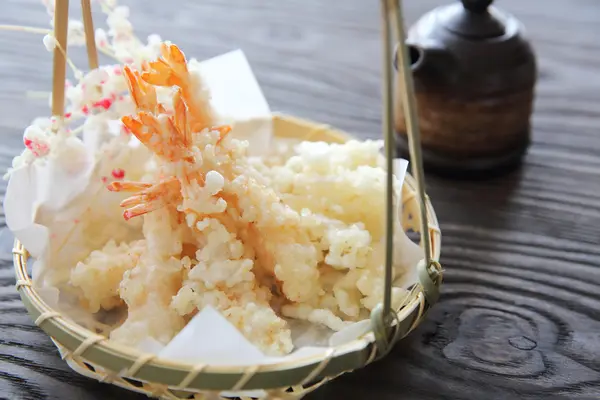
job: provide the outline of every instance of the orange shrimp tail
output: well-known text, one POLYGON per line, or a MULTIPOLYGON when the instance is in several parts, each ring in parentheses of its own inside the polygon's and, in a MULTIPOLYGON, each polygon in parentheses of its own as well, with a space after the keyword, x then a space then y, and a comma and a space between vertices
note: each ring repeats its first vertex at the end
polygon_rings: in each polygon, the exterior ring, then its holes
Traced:
POLYGON ((219 138, 216 143, 217 145, 221 143, 224 138, 230 133, 232 129, 231 126, 227 125, 223 125, 225 126, 219 126, 211 129, 218 131, 219 133, 219 138))
POLYGON ((125 220, 165 207, 174 207, 182 204, 183 198, 180 186, 196 182, 201 185, 205 184, 205 175, 191 164, 195 161, 192 149, 194 142, 193 134, 206 129, 217 130, 219 134, 216 144, 222 143, 232 129, 228 126, 215 127, 213 114, 208 98, 204 96, 200 81, 190 74, 184 53, 177 46, 164 43, 161 47, 161 57, 152 62, 144 62, 140 71, 136 71, 127 66, 123 69, 130 93, 137 109, 134 115, 126 116, 121 119, 124 126, 146 147, 157 156, 170 162, 184 161, 182 178, 168 177, 153 185, 139 182, 115 182, 108 186, 109 190, 117 192, 131 192, 135 194, 122 201, 121 206, 127 208, 123 214, 125 220), (168 111, 165 105, 158 103, 156 87, 177 87, 173 97, 173 112, 168 111))
POLYGON ((139 72, 131 69, 129 66, 123 68, 127 84, 133 100, 138 110, 142 110, 150 112, 155 112, 157 108, 157 100, 156 91, 154 87, 143 80, 139 72))
POLYGON ((113 182, 106 186, 109 191, 118 192, 137 192, 152 187, 152 184, 148 183, 141 182, 125 181, 122 182, 118 181, 113 182))
POLYGON ((120 119, 125 127, 126 128, 139 139, 141 138, 139 138, 143 133, 144 126, 139 119, 136 118, 131 116, 124 116, 120 119))
POLYGON ((155 150, 152 145, 151 139, 155 135, 159 134, 159 130, 160 126, 153 116, 143 111, 140 111, 137 116, 125 116, 121 118, 122 123, 125 125, 138 140, 151 150, 155 150))
POLYGON ((152 85, 161 86, 173 86, 186 87, 189 79, 189 73, 187 67, 187 62, 185 56, 176 45, 163 43, 161 47, 161 57, 155 61, 149 62, 147 70, 142 73, 141 78, 146 82, 152 85))
POLYGON ((125 220, 154 211, 169 205, 179 204, 182 200, 180 182, 174 177, 162 181, 154 185, 140 182, 115 182, 109 186, 109 190, 137 192, 136 195, 127 198, 120 203, 120 207, 127 207, 123 214, 125 220))
POLYGON ((183 98, 181 89, 179 88, 173 96, 174 114, 172 118, 172 122, 174 126, 178 129, 182 137, 183 143, 187 146, 191 145, 192 141, 191 132, 190 127, 188 123, 188 107, 183 98))
POLYGON ((161 47, 161 52, 162 58, 166 60, 171 67, 174 75, 186 79, 189 77, 186 58, 183 52, 176 45, 163 43, 161 47))
POLYGON ((161 56, 158 60, 147 63, 146 67, 140 76, 143 81, 147 84, 158 86, 165 86, 169 87, 174 86, 178 87, 178 96, 183 99, 188 107, 188 116, 189 130, 192 132, 199 132, 211 125, 213 119, 208 102, 204 99, 198 97, 199 92, 197 87, 194 83, 187 67, 187 61, 185 55, 176 45, 163 43, 161 47, 161 56))

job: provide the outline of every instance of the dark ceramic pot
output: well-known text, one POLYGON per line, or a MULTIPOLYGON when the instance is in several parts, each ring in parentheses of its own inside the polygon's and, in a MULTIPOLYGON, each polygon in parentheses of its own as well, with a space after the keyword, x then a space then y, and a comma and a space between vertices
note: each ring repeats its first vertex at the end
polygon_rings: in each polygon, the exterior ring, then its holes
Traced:
MULTIPOLYGON (((537 76, 535 55, 530 44, 524 37, 522 25, 514 17, 491 6, 492 0, 464 0, 460 3, 437 8, 423 16, 408 32, 407 43, 411 59, 425 169, 442 174, 458 176, 484 176, 510 169, 519 164, 530 143, 530 119, 533 107, 534 91, 537 76)), ((408 154, 406 128, 400 97, 396 94, 395 127, 399 137, 399 150, 404 157, 408 154)))

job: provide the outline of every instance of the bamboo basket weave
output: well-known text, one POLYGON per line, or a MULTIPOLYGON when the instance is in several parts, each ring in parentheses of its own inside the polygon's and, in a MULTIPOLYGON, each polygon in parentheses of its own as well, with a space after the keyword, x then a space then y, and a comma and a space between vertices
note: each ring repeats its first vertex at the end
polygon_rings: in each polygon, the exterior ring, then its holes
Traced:
MULTIPOLYGON (((424 259, 418 265, 418 280, 399 309, 391 310, 391 239, 386 243, 386 280, 385 295, 380 305, 372 313, 372 331, 349 343, 333 348, 325 348, 321 355, 269 365, 228 366, 195 365, 164 359, 123 346, 80 326, 47 305, 37 292, 27 271, 28 253, 20 242, 16 241, 13 251, 17 290, 34 323, 51 337, 62 357, 73 370, 85 376, 161 399, 222 399, 218 392, 264 389, 269 399, 295 399, 300 398, 336 377, 369 364, 388 353, 395 342, 409 334, 422 320, 428 310, 437 300, 442 279, 442 271, 438 262, 441 248, 441 236, 435 213, 423 190, 424 184, 415 114, 412 85, 404 44, 402 17, 398 1, 382 0, 384 83, 384 133, 388 166, 388 183, 392 178, 393 138, 392 125, 392 40, 401 44, 399 58, 405 62, 401 65, 399 85, 403 85, 409 136, 411 140, 411 163, 415 178, 407 174, 402 190, 402 228, 420 233, 420 244, 424 251, 424 259)), ((289 116, 273 114, 272 119, 275 137, 341 143, 351 139, 350 135, 327 126, 289 116)), ((65 55, 59 51, 54 52, 53 116, 60 118, 63 114, 64 100, 65 55)), ((55 21, 55 38, 65 50, 68 0, 56 0, 55 21)), ((98 65, 94 42, 89 0, 82 0, 90 66, 95 69, 98 65)), ((393 229, 392 202, 392 185, 388 184, 386 203, 387 213, 386 227, 389 240, 393 229)))

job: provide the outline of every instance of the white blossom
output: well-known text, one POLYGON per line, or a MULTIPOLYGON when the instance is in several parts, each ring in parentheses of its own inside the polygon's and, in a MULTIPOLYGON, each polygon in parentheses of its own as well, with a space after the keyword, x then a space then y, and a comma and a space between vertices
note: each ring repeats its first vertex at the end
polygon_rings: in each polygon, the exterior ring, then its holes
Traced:
POLYGON ((155 34, 150 34, 147 39, 148 43, 149 46, 153 47, 157 47, 158 47, 158 49, 163 41, 160 36, 161 35, 155 34))
POLYGON ((84 26, 82 22, 78 20, 69 20, 68 25, 68 35, 67 41, 68 45, 77 46, 83 46, 86 44, 85 37, 85 33, 84 26))
POLYGON ((95 41, 96 45, 100 48, 104 48, 108 46, 109 42, 108 36, 105 30, 100 28, 97 28, 95 32, 95 41))
POLYGON ((47 118, 37 118, 24 130, 23 139, 25 148, 21 154, 13 159, 12 166, 4 176, 4 179, 8 179, 13 171, 28 165, 38 160, 44 159, 51 151, 53 138, 56 134, 52 130, 52 121, 47 118))
MULTIPOLYGON (((85 131, 89 132, 93 125, 102 126, 120 121, 121 117, 135 112, 135 107, 128 92, 127 84, 122 72, 122 64, 130 64, 137 68, 141 67, 142 63, 159 57, 163 39, 157 34, 148 35, 146 44, 136 38, 129 17, 129 7, 118 5, 116 0, 97 0, 106 16, 107 29, 98 28, 95 32, 95 40, 98 48, 117 59, 118 65, 104 65, 91 72, 75 71, 75 83, 65 81, 65 124, 79 124, 78 132, 85 131)), ((66 126, 56 132, 57 128, 50 118, 38 118, 25 130, 24 137, 25 148, 22 154, 13 159, 13 167, 6 176, 10 175, 11 170, 59 154, 53 149, 59 139, 64 144, 72 135, 66 126)), ((86 44, 84 24, 79 20, 70 19, 68 23, 68 46, 81 46, 86 44)), ((170 88, 157 88, 159 101, 164 101, 167 108, 171 107, 170 88)), ((51 32, 43 38, 44 47, 49 51, 53 51, 58 44, 51 32)), ((50 16, 54 15, 54 0, 41 0, 50 16)), ((76 153, 80 146, 71 141, 70 149, 76 153)), ((49 25, 53 26, 52 18, 49 25)))
POLYGON ((43 43, 46 49, 46 50, 50 52, 54 50, 56 46, 56 41, 53 35, 49 34, 46 34, 43 39, 43 43))
POLYGON ((42 0, 42 4, 46 7, 46 10, 49 15, 53 15, 55 4, 54 0, 42 0))
POLYGON ((109 27, 109 35, 113 36, 116 39, 123 39, 131 37, 133 33, 133 29, 132 25, 128 19, 129 17, 129 8, 125 6, 118 6, 110 13, 107 19, 107 24, 109 27))
POLYGON ((98 0, 99 3, 105 5, 106 7, 113 8, 117 5, 117 1, 115 0, 98 0))

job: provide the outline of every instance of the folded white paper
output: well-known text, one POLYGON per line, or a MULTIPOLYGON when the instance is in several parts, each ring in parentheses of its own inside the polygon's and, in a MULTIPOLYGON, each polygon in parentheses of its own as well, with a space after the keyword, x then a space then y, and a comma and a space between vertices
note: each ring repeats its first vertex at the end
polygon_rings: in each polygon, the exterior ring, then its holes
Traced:
POLYGON ((198 70, 206 82, 211 95, 211 103, 216 113, 223 119, 222 123, 229 123, 233 125, 232 135, 238 138, 248 140, 250 144, 249 155, 254 156, 264 155, 269 148, 272 135, 271 110, 255 77, 244 53, 240 50, 236 50, 200 63, 198 70))

